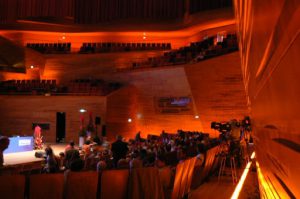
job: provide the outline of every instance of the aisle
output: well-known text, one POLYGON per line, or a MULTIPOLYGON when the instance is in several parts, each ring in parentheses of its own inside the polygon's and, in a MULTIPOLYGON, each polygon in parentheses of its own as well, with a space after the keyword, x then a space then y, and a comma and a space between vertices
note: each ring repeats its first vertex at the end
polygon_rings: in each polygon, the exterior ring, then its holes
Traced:
MULTIPOLYGON (((228 169, 226 175, 221 177, 220 181, 218 181, 218 176, 214 175, 206 182, 196 189, 191 192, 190 199, 211 199, 215 198, 222 199, 230 199, 234 191, 237 184, 237 183, 233 184, 232 181, 230 170, 227 168, 228 169)), ((255 168, 251 168, 248 174, 243 187, 240 194, 239 199, 259 199, 259 193, 257 175, 255 168)), ((245 168, 240 168, 238 169, 237 170, 238 177, 239 179, 242 174, 245 168)))

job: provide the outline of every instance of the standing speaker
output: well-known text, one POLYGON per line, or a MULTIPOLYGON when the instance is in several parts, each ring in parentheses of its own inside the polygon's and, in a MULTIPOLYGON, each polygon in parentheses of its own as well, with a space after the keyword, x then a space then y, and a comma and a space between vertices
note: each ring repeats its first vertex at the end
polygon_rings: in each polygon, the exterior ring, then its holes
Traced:
POLYGON ((101 123, 101 117, 97 116, 95 118, 95 125, 100 125, 101 123))
POLYGON ((102 136, 105 137, 106 137, 106 125, 103 125, 102 128, 102 136))

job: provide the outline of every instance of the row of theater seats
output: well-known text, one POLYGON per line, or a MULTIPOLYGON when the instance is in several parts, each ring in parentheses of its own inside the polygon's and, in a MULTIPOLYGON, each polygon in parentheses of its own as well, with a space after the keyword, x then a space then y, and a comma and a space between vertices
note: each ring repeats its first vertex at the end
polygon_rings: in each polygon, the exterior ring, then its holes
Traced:
POLYGON ((111 42, 107 43, 83 43, 80 49, 79 53, 96 53, 115 52, 133 51, 152 50, 170 50, 171 48, 171 43, 118 43, 111 42))
POLYGON ((66 92, 71 93, 79 93, 91 95, 106 95, 110 93, 115 90, 119 89, 122 86, 118 83, 107 83, 102 80, 98 79, 92 79, 94 80, 86 79, 77 79, 75 80, 70 82, 70 84, 68 84, 66 92))
POLYGON ((25 177, 24 175, 4 175, 0 176, 0 191, 2 199, 19 199, 23 198, 36 199, 54 199, 52 198, 60 199, 64 198, 81 199, 85 198, 94 199, 122 199, 126 198, 137 199, 169 199, 167 198, 177 199, 186 198, 192 188, 197 188, 217 167, 219 160, 217 155, 219 147, 217 146, 210 149, 206 152, 204 164, 199 164, 200 160, 196 157, 187 159, 177 165, 174 177, 174 170, 170 167, 166 167, 159 169, 155 167, 150 167, 134 169, 130 170, 126 169, 120 170, 105 170, 101 172, 70 172, 55 174, 38 174, 25 177))
POLYGON ((41 53, 48 54, 63 54, 70 53, 71 49, 71 43, 27 43, 26 46, 28 48, 30 48, 37 51, 41 53))
POLYGON ((54 90, 57 88, 56 81, 57 80, 10 80, 6 81, 0 82, 0 93, 13 93, 18 92, 16 93, 41 92, 51 92, 49 91, 54 90))
POLYGON ((222 41, 216 42, 216 36, 206 38, 202 41, 191 43, 190 46, 182 47, 180 49, 167 52, 162 56, 158 57, 150 57, 147 61, 138 63, 138 62, 132 63, 132 69, 141 68, 176 65, 185 64, 191 62, 196 62, 218 56, 238 50, 238 45, 237 38, 235 34, 228 34, 222 41))
POLYGON ((39 95, 43 95, 47 93, 53 95, 83 95, 104 96, 110 93, 115 90, 119 89, 122 86, 118 83, 112 82, 113 83, 108 83, 101 80, 78 79, 73 81, 72 81, 66 86, 61 85, 57 85, 56 80, 11 80, 0 82, 0 94, 20 94, 39 95))

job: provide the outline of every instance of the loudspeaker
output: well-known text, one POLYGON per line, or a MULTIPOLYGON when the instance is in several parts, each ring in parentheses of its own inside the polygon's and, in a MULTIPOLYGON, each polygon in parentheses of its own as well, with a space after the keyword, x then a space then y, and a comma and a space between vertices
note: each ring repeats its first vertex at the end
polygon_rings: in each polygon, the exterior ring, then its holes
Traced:
POLYGON ((97 116, 95 118, 95 125, 100 125, 101 123, 101 117, 97 116))
POLYGON ((106 137, 106 125, 103 125, 102 128, 102 136, 105 137, 106 137))

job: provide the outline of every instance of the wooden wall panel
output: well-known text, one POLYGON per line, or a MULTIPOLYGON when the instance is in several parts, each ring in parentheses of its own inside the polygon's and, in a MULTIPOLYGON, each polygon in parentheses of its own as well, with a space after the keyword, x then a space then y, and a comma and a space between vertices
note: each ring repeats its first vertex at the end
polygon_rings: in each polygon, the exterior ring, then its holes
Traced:
POLYGON ((242 67, 246 91, 249 98, 249 106, 253 120, 254 128, 253 134, 257 157, 264 179, 259 182, 266 188, 261 190, 261 198, 268 198, 272 197, 281 198, 300 198, 300 192, 299 185, 300 177, 300 135, 299 131, 300 125, 300 96, 299 92, 300 86, 300 81, 299 77, 300 73, 299 65, 300 61, 299 53, 300 49, 300 38, 299 34, 300 22, 300 2, 292 0, 274 0, 272 3, 258 0, 248 1, 244 1, 234 0, 237 21, 240 38, 242 67))
POLYGON ((57 81, 63 83, 67 83, 71 80, 78 78, 85 78, 89 77, 94 78, 101 78, 105 76, 108 76, 116 71, 116 69, 124 68, 132 65, 133 61, 139 61, 146 60, 148 57, 160 55, 163 53, 161 52, 128 52, 124 53, 110 53, 100 54, 80 55, 76 54, 70 55, 66 55, 56 56, 58 55, 51 56, 47 56, 44 73, 42 74, 41 78, 48 79, 57 79, 57 81))
POLYGON ((116 137, 116 135, 121 135, 127 138, 134 138, 136 131, 137 133, 136 124, 136 118, 134 117, 137 113, 137 109, 138 105, 137 100, 137 89, 133 86, 128 86, 123 88, 107 96, 107 109, 106 118, 107 136, 109 140, 114 140, 116 137), (128 122, 129 117, 133 122, 128 122))
MULTIPOLYGON (((42 96, 0 96, 0 111, 2 115, 0 119, 0 131, 5 135, 33 135, 32 123, 50 123, 50 130, 44 130, 42 133, 45 142, 55 142, 56 136, 56 112, 66 112, 66 141, 73 140, 78 143, 78 135, 80 124, 80 116, 79 109, 82 108, 92 112, 94 117, 99 115, 105 124, 106 108, 106 97, 82 96, 52 96, 48 97, 42 96)), ((88 113, 83 113, 86 125, 88 122, 88 113)))
POLYGON ((219 57, 195 64, 190 64, 183 66, 148 69, 117 73, 112 73, 112 67, 99 66, 99 70, 96 70, 96 63, 105 60, 103 57, 97 58, 93 55, 83 55, 87 59, 80 59, 80 55, 67 56, 60 60, 57 56, 48 59, 43 78, 50 79, 55 78, 65 81, 76 78, 84 78, 89 77, 105 79, 107 81, 117 81, 122 83, 126 87, 128 84, 136 88, 132 91, 126 95, 126 91, 117 91, 108 97, 108 110, 107 114, 109 119, 108 130, 111 135, 120 134, 131 135, 137 131, 141 130, 144 136, 149 133, 154 134, 159 134, 163 129, 170 132, 175 132, 179 129, 211 132, 213 136, 217 136, 210 128, 211 121, 220 121, 234 119, 241 119, 248 114, 246 104, 246 99, 241 74, 239 53, 232 54, 219 57), (184 96, 190 96, 193 101, 193 110, 191 115, 172 115, 160 114, 155 111, 154 97, 180 97, 184 96), (130 115, 134 122, 130 128, 125 128, 127 120, 130 115), (116 122, 116 115, 120 115, 120 127, 116 122), (195 120, 194 115, 199 115, 201 119, 195 120), (85 64, 85 68, 81 66, 85 64))
POLYGON ((196 64, 186 65, 185 70, 198 111, 203 124, 203 127, 206 132, 213 132, 210 127, 212 121, 228 121, 232 119, 242 119, 249 114, 247 107, 246 94, 244 88, 240 63, 239 53, 235 52, 230 54, 203 61, 196 64))
MULTIPOLYGON (((136 126, 136 131, 141 131, 143 136, 150 134, 160 134, 162 130, 169 132, 174 133, 179 129, 195 131, 202 131, 202 119, 195 119, 194 116, 199 112, 193 103, 192 110, 192 114, 188 115, 170 114, 164 114, 158 113, 155 109, 155 104, 154 97, 175 97, 190 96, 194 101, 189 83, 186 77, 185 72, 183 67, 169 67, 167 68, 150 69, 141 71, 129 72, 115 74, 108 77, 109 79, 121 81, 124 84, 128 84, 134 86, 136 90, 136 94, 135 106, 136 108, 131 116, 136 126)), ((123 101, 120 98, 120 103, 123 101)))

